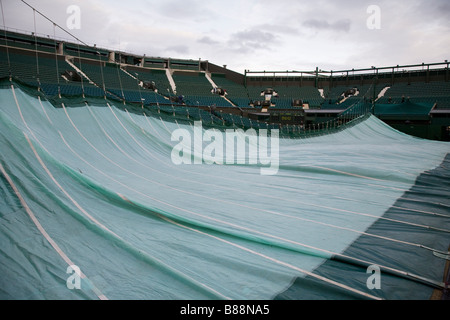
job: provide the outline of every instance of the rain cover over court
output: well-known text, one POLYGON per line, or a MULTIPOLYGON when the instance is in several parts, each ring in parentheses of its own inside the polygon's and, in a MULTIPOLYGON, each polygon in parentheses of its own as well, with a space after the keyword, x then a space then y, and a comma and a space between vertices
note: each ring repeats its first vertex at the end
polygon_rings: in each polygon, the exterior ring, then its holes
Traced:
POLYGON ((171 138, 173 131, 182 128, 194 134, 192 123, 172 121, 158 112, 128 108, 120 103, 102 100, 75 107, 52 103, 28 94, 13 84, 0 89, 0 298, 6 299, 429 299, 435 290, 442 290, 450 240, 450 144, 411 137, 394 130, 373 116, 369 116, 340 132, 301 139, 279 138, 279 171, 272 175, 261 175, 260 164, 174 164, 170 156, 176 143, 171 138), (74 267, 81 271, 78 284, 74 267))

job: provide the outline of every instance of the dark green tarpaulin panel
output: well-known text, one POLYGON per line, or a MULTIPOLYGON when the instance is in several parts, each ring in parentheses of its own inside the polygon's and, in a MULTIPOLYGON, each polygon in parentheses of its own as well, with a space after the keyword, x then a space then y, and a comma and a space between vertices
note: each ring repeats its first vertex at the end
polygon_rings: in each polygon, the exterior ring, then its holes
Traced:
POLYGON ((433 289, 444 289, 443 277, 450 237, 448 143, 418 139, 398 132, 372 116, 336 133, 301 139, 279 138, 272 132, 264 145, 260 129, 257 141, 252 131, 233 131, 237 140, 245 142, 246 151, 230 161, 221 161, 219 147, 228 142, 225 130, 216 132, 188 121, 170 121, 168 115, 104 100, 94 101, 73 107, 31 96, 14 85, 0 89, 0 298, 5 299, 377 299, 428 299, 433 289), (372 266, 380 267, 379 289, 367 286, 372 266), (253 158, 250 150, 256 150, 258 157, 253 158))
MULTIPOLYGON (((400 270, 404 270, 430 278, 439 279, 448 283, 448 275, 442 275, 443 271, 442 261, 435 256, 432 251, 424 249, 420 250, 405 250, 405 245, 409 246, 413 243, 432 244, 435 248, 439 247, 444 248, 450 244, 448 234, 437 229, 429 229, 425 233, 422 226, 437 226, 436 222, 446 215, 450 206, 450 173, 448 169, 450 162, 450 153, 436 169, 425 172, 418 177, 414 186, 398 199, 394 205, 390 207, 380 220, 376 221, 371 227, 344 252, 345 255, 372 261, 383 259, 387 265, 400 270), (385 238, 394 238, 404 241, 387 244, 385 238), (393 225, 392 221, 409 221, 409 225, 393 225)), ((372 290, 375 294, 384 290, 388 285, 393 299, 421 300, 440 297, 439 291, 435 291, 434 287, 421 282, 420 279, 413 279, 393 274, 387 270, 380 273, 380 290, 372 290)), ((367 268, 334 260, 328 260, 314 272, 327 277, 338 271, 344 280, 349 285, 362 288, 367 285, 368 276, 366 272, 367 268)), ((342 298, 344 292, 336 290, 325 295, 322 291, 324 287, 311 278, 302 278, 295 281, 291 287, 277 297, 279 299, 319 299, 342 298), (308 291, 304 288, 309 284, 308 291)), ((353 297, 347 293, 348 298, 353 297)))
POLYGON ((430 103, 415 103, 407 101, 399 104, 376 104, 375 107, 374 113, 376 116, 380 116, 401 115, 428 116, 434 105, 430 103))

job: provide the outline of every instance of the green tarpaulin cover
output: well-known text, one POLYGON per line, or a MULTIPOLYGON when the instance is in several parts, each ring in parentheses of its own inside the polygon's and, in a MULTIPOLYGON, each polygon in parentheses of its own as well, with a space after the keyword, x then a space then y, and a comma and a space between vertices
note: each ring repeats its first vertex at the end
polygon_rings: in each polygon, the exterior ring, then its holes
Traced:
MULTIPOLYGON (((450 211, 449 143, 418 139, 398 132, 372 116, 339 132, 315 137, 294 139, 280 137, 277 151, 273 133, 267 137, 268 150, 258 150, 272 156, 270 164, 260 156, 254 163, 247 157, 218 162, 218 147, 212 153, 212 132, 193 123, 173 121, 159 113, 106 101, 71 107, 35 98, 13 85, 0 90, 0 298, 5 299, 381 299, 428 299, 433 291, 441 286, 449 243, 450 211), (261 174, 271 164, 274 170, 271 174, 261 174), (186 159, 180 165, 174 159, 186 159)), ((248 151, 255 140, 246 139, 248 151)))

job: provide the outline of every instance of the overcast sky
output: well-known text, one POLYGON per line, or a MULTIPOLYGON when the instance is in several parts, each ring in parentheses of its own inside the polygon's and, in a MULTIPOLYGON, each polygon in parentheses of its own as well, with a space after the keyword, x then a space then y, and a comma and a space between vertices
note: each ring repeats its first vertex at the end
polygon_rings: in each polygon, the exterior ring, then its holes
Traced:
MULTIPOLYGON (((316 0, 312 1, 296 0, 127 0, 24 0, 84 42, 102 47, 120 50, 140 55, 189 59, 203 59, 244 74, 245 69, 256 71, 312 70, 318 67, 323 70, 331 70, 440 62, 450 59, 450 0, 444 0, 316 0), (74 12, 67 13, 67 9, 74 4, 80 9, 79 28, 69 29, 74 27, 74 12)), ((64 38, 71 37, 58 28, 54 33, 53 24, 36 14, 20 0, 2 0, 6 27, 33 32, 35 15, 37 33, 64 38)))

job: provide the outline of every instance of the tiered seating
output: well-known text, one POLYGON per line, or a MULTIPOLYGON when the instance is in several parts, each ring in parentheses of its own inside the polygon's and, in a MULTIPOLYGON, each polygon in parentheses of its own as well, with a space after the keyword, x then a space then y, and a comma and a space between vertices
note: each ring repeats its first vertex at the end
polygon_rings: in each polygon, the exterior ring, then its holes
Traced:
POLYGON ((108 50, 103 49, 95 47, 91 47, 70 43, 65 43, 64 48, 64 53, 71 56, 89 59, 95 61, 102 61, 107 62, 109 59, 109 54, 108 50))
POLYGON ((280 86, 282 87, 276 87, 275 90, 278 94, 278 97, 272 99, 272 103, 274 103, 277 108, 291 108, 293 99, 300 99, 301 95, 299 91, 300 91, 301 88, 295 87, 284 87, 280 86))
POLYGON ((358 93, 357 95, 351 96, 346 99, 340 103, 338 104, 336 109, 346 109, 354 104, 359 102, 365 98, 369 101, 373 96, 373 94, 372 85, 364 85, 362 86, 356 86, 358 93))
POLYGON ((238 115, 236 115, 229 113, 221 113, 221 116, 225 124, 232 126, 234 125, 240 127, 244 126, 243 122, 242 121, 242 117, 238 115))
MULTIPOLYGON (((280 86, 276 87, 271 87, 278 93, 278 97, 272 97, 272 103, 275 104, 275 108, 296 108, 292 106, 292 100, 301 99, 304 103, 308 103, 312 107, 319 107, 323 103, 323 99, 320 94, 317 88, 308 86, 301 87, 293 86, 280 86)), ((261 92, 265 90, 268 87, 254 86, 248 86, 247 89, 251 100, 261 100, 265 98, 261 96, 261 92)))
POLYGON ((153 73, 144 69, 139 69, 139 71, 132 69, 125 71, 121 69, 119 65, 110 63, 104 64, 93 62, 84 62, 80 65, 82 70, 88 77, 88 78, 102 88, 104 83, 106 91, 111 93, 117 98, 124 99, 129 102, 157 103, 169 103, 169 100, 149 89, 145 89, 139 85, 139 81, 154 81, 158 88, 159 85, 164 88, 161 93, 164 94, 164 89, 170 85, 164 73, 163 75, 157 73, 153 74, 153 73))
POLYGON ((199 71, 200 69, 198 60, 179 60, 169 59, 169 68, 175 70, 186 70, 199 71))
POLYGON ((217 86, 227 91, 227 98, 231 101, 236 105, 242 108, 250 107, 249 106, 250 101, 246 87, 244 85, 238 84, 232 81, 227 79, 224 74, 211 74, 212 79, 217 86))
POLYGON ((37 50, 42 52, 55 53, 55 48, 57 45, 56 41, 52 39, 39 37, 37 39, 31 34, 27 35, 19 33, 7 31, 8 42, 7 40, 6 42, 4 36, 6 31, 2 30, 0 37, 1 37, 0 41, 0 45, 7 45, 11 47, 20 48, 33 51, 37 50))
MULTIPOLYGON (((0 77, 4 78, 9 76, 10 70, 13 78, 31 86, 39 87, 48 96, 55 96, 59 93, 68 96, 78 96, 83 95, 124 99, 129 102, 143 102, 147 104, 165 104, 177 106, 183 105, 169 100, 173 95, 184 96, 184 102, 189 106, 207 106, 230 107, 236 105, 242 108, 248 108, 250 102, 265 99, 260 93, 270 86, 279 94, 271 99, 275 109, 292 109, 292 100, 302 100, 312 108, 344 110, 365 98, 369 100, 376 96, 387 85, 379 83, 374 91, 370 84, 362 86, 354 85, 339 85, 330 89, 324 82, 323 97, 316 87, 294 85, 288 82, 273 81, 274 86, 243 85, 227 79, 225 74, 218 73, 211 76, 215 84, 227 92, 226 98, 211 93, 212 85, 205 76, 204 72, 198 70, 200 66, 199 61, 183 60, 169 60, 154 58, 146 58, 144 62, 147 68, 128 65, 122 70, 120 65, 105 61, 109 56, 105 50, 100 53, 95 48, 83 48, 83 52, 79 52, 79 46, 67 44, 63 51, 70 54, 76 66, 82 70, 93 83, 89 83, 84 77, 78 80, 63 78, 64 71, 76 72, 63 56, 52 53, 55 48, 53 39, 48 43, 43 40, 42 45, 48 49, 46 53, 40 51, 37 58, 31 41, 22 45, 20 40, 11 42, 19 48, 27 46, 29 51, 21 51, 12 48, 9 55, 11 68, 8 64, 5 47, 0 48, 0 77), (172 91, 170 82, 166 75, 166 67, 174 70, 173 77, 176 84, 176 92, 172 91), (343 95, 346 90, 356 88, 360 94, 344 99, 343 95), (155 83, 157 91, 139 86, 140 81, 155 83), (79 61, 78 56, 90 58, 79 61)), ((434 105, 439 109, 450 109, 450 81, 434 81, 429 83, 424 82, 398 83, 393 84, 376 103, 381 104, 398 104, 409 101, 416 104, 434 105)), ((253 123, 232 115, 220 120, 252 127, 253 123)), ((343 84, 339 80, 336 84, 343 84)))
MULTIPOLYGON (((6 51, 1 50, 1 58, 3 62, 1 70, 3 78, 9 76, 9 67, 11 68, 11 72, 13 77, 27 84, 34 86, 38 86, 38 82, 36 56, 29 55, 25 55, 13 54, 10 52, 9 56, 10 62, 10 67, 8 64, 7 55, 6 51)), ((45 72, 45 70, 42 71, 45 72)))
POLYGON ((222 112, 216 116, 222 119, 224 125, 233 126, 240 128, 247 129, 251 128, 258 129, 277 129, 278 127, 277 125, 271 124, 267 124, 267 123, 255 120, 252 120, 246 117, 242 117, 242 116, 230 113, 222 112))
POLYGON ((172 75, 176 85, 176 91, 178 96, 184 96, 184 101, 190 105, 205 105, 228 106, 232 106, 230 103, 218 95, 211 93, 212 88, 213 90, 212 84, 208 81, 203 73, 199 72, 191 72, 187 73, 179 72, 174 72, 172 75))
MULTIPOLYGON (((135 101, 142 96, 144 103, 170 103, 169 98, 168 98, 171 94, 171 86, 164 70, 157 69, 153 70, 149 69, 145 69, 127 66, 125 69, 128 73, 137 78, 139 80, 134 80, 135 82, 139 81, 151 83, 152 82, 154 83, 156 88, 156 92, 150 89, 146 89, 141 87, 135 87, 133 94, 135 100, 130 101, 135 101)), ((129 97, 130 93, 126 93, 129 95, 125 97, 129 97)))
MULTIPOLYGON (((361 85, 339 86, 326 90, 324 90, 325 100, 320 109, 328 110, 332 109, 337 110, 344 110, 353 105, 359 102, 365 98, 368 100, 372 99, 374 94, 373 86, 370 84, 365 85, 361 85), (359 92, 356 95, 350 96, 345 99, 344 94, 348 89, 355 89, 359 92)), ((384 85, 378 85, 375 90, 376 97, 378 94, 384 87, 384 85)))
POLYGON ((218 117, 214 114, 208 111, 203 110, 199 108, 194 107, 182 106, 177 106, 172 105, 168 106, 160 106, 160 111, 161 111, 176 117, 179 119, 183 119, 197 121, 202 121, 206 125, 210 124, 211 125, 215 124, 216 125, 223 125, 223 121, 218 117))
POLYGON ((331 105, 339 103, 343 98, 343 94, 348 90, 354 88, 355 86, 351 85, 353 86, 337 86, 332 88, 326 93, 325 98, 326 103, 331 104, 331 105))
POLYGON ((174 72, 172 76, 175 82, 176 86, 177 94, 201 95, 204 96, 211 94, 212 85, 208 81, 203 73, 197 72, 181 73, 183 72, 174 72))
MULTIPOLYGON (((83 87, 80 81, 72 81, 68 78, 64 78, 62 75, 67 71, 76 72, 62 57, 58 57, 58 64, 55 57, 39 57, 39 80, 42 91, 49 97, 58 95, 59 94, 70 96, 81 96, 83 93, 83 87)), ((102 91, 86 81, 83 84, 85 88, 85 94, 93 96, 102 96, 102 91)))
POLYGON ((165 70, 156 70, 146 69, 131 67, 126 67, 126 70, 131 74, 136 77, 141 81, 146 82, 154 82, 156 87, 159 94, 164 95, 169 95, 171 91, 171 86, 167 77, 165 70))
MULTIPOLYGON (((12 54, 10 52, 9 57, 11 65, 11 73, 14 78, 28 85, 39 87, 48 96, 55 96, 59 94, 79 96, 83 95, 83 86, 85 95, 96 96, 103 96, 102 90, 91 84, 86 81, 82 82, 66 80, 61 76, 66 71, 76 72, 60 55, 56 60, 56 56, 46 55, 39 55, 37 59, 35 55, 20 54, 16 53, 12 54)), ((0 76, 5 77, 9 76, 9 68, 7 60, 7 56, 5 51, 0 51, 0 56, 2 63, 0 69, 0 76)))
POLYGON ((391 86, 385 93, 384 97, 381 98, 376 102, 382 104, 391 103, 395 104, 404 102, 408 100, 419 103, 430 103, 432 104, 437 103, 437 107, 443 108, 449 106, 450 102, 450 82, 438 81, 436 82, 431 82, 427 83, 423 82, 414 82, 410 84, 406 83, 397 83, 391 86))
POLYGON ((92 81, 98 85, 103 88, 103 87, 111 89, 120 89, 120 84, 118 76, 118 71, 115 67, 107 66, 102 66, 100 62, 96 63, 97 62, 87 62, 83 61, 81 65, 81 69, 88 77, 92 81))
POLYGON ((308 103, 311 109, 312 108, 316 108, 320 106, 323 102, 324 100, 320 94, 320 93, 317 88, 306 86, 304 87, 300 87, 300 96, 304 101, 304 103, 308 103))

